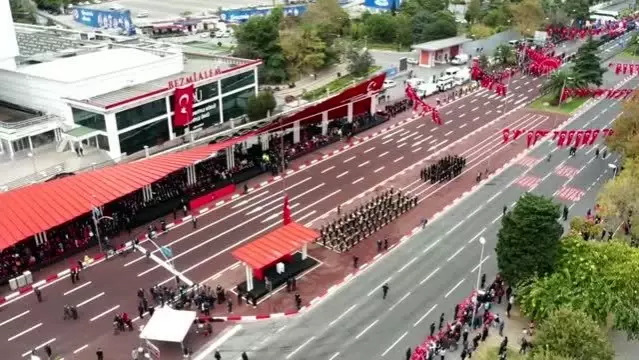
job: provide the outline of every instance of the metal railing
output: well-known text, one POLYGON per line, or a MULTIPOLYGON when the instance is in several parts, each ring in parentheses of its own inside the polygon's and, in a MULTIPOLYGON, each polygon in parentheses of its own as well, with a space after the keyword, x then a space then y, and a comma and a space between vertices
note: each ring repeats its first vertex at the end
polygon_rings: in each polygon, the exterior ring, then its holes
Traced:
POLYGON ((44 115, 31 118, 21 121, 12 122, 0 121, 0 128, 10 130, 22 129, 26 127, 43 123, 51 121, 57 121, 61 122, 63 120, 56 115, 50 114, 46 114, 44 115))

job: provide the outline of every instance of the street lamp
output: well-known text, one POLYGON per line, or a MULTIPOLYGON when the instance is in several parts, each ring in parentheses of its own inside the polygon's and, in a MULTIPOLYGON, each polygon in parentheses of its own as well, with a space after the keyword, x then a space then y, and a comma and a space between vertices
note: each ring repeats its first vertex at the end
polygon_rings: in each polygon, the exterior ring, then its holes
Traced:
POLYGON ((484 237, 480 237, 479 242, 481 245, 480 257, 478 267, 476 287, 475 288, 476 293, 475 297, 477 303, 473 304, 473 309, 471 321, 471 328, 475 329, 474 328, 475 317, 477 312, 477 305, 479 302, 478 297, 479 299, 479 294, 481 277, 484 252, 486 240, 484 237))
POLYGON ((616 164, 612 163, 608 163, 608 167, 612 169, 613 171, 613 178, 616 178, 618 170, 618 166, 616 164))
POLYGON ((568 80, 572 81, 575 79, 572 77, 565 77, 562 88, 560 94, 559 102, 558 106, 560 107, 562 104, 563 93, 564 93, 566 86, 568 80))
POLYGON ((30 152, 26 155, 30 158, 31 158, 33 169, 34 175, 38 176, 37 175, 37 169, 35 155, 31 152, 30 152))

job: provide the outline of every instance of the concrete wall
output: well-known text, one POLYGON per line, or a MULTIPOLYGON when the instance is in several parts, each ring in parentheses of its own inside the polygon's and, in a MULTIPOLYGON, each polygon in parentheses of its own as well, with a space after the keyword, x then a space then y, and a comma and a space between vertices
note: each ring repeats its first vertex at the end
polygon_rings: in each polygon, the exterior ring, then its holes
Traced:
POLYGON ((468 54, 472 56, 477 56, 478 54, 476 50, 478 48, 483 48, 483 54, 488 56, 492 56, 496 48, 500 45, 506 43, 511 40, 520 39, 521 37, 520 32, 513 30, 509 30, 499 33, 495 34, 488 38, 484 39, 476 40, 462 45, 462 53, 468 54))

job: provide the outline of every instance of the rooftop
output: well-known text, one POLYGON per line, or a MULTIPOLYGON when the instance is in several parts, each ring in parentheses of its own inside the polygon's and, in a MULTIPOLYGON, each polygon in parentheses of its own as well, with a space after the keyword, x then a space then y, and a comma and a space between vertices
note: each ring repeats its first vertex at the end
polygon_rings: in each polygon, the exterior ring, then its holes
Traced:
POLYGON ((419 44, 413 45, 410 47, 413 49, 423 50, 430 51, 436 51, 452 47, 453 46, 460 45, 472 41, 472 40, 463 36, 457 36, 459 37, 454 37, 438 40, 431 41, 419 44))

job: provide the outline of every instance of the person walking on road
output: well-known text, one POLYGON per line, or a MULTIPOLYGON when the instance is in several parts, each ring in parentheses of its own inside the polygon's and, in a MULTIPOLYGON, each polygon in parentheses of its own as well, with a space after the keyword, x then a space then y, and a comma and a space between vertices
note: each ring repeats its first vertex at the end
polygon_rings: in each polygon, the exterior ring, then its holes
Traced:
POLYGON ((219 351, 217 349, 214 354, 214 356, 215 360, 221 360, 222 358, 222 357, 219 351))
POLYGON ((412 351, 410 347, 409 347, 406 352, 406 360, 410 360, 412 353, 412 351))
POLYGON ((33 290, 36 296, 38 302, 41 303, 43 301, 42 298, 41 290, 38 288, 34 288, 34 290, 33 290))
POLYGON ((96 352, 97 360, 104 360, 104 356, 103 352, 101 348, 98 348, 96 352))
POLYGON ((191 220, 193 225, 193 229, 196 229, 197 227, 197 219, 194 215, 191 220))
POLYGON ((248 355, 247 356, 246 352, 243 352, 241 355, 241 359, 244 360, 249 360, 248 355))
POLYGON ((384 300, 387 296, 389 290, 389 286, 386 282, 382 287, 383 294, 383 298, 384 300))
POLYGON ((569 209, 568 206, 564 205, 563 210, 563 220, 566 221, 567 221, 569 213, 569 209))
POLYGON ((432 322, 430 326, 430 337, 433 337, 435 332, 436 328, 435 322, 432 322))
POLYGON ((443 313, 440 315, 439 324, 439 329, 440 331, 443 327, 444 322, 445 318, 445 313, 443 313))

